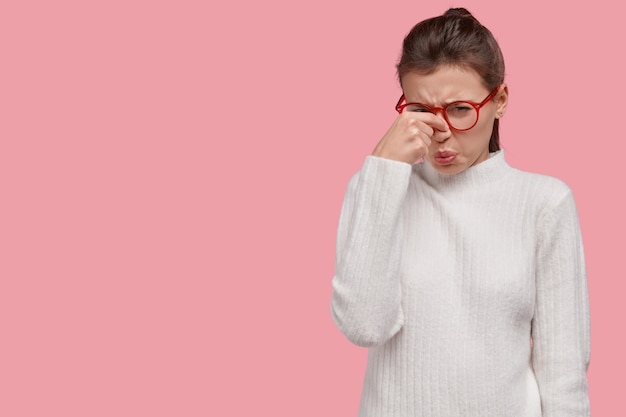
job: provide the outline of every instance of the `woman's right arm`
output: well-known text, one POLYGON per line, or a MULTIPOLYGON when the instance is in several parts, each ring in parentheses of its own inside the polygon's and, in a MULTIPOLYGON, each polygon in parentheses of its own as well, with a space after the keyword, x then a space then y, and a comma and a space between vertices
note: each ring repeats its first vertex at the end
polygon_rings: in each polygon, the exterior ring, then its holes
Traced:
POLYGON ((335 271, 331 308, 333 318, 338 328, 355 344, 368 347, 381 345, 394 336, 403 325, 403 317, 401 305, 401 279, 400 275, 402 232, 400 225, 400 215, 407 191, 413 163, 427 155, 432 135, 446 134, 450 131, 443 118, 430 113, 414 113, 406 112, 399 115, 373 151, 372 155, 367 157, 361 170, 351 179, 345 196, 338 229, 335 271))
POLYGON ((369 347, 379 345, 390 339, 403 326, 403 316, 401 306, 401 288, 399 272, 401 253, 402 230, 399 226, 401 208, 404 201, 411 172, 411 164, 368 155, 362 168, 350 181, 344 200, 338 228, 335 273, 332 283, 333 289, 331 308, 333 318, 338 328, 356 345, 369 347))

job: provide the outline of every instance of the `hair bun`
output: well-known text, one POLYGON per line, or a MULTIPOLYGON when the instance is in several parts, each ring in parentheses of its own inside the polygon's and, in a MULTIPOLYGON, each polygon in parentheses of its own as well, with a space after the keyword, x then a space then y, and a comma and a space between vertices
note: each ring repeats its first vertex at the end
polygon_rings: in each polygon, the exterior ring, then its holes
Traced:
POLYGON ((444 14, 444 16, 452 16, 465 17, 475 19, 473 16, 467 9, 463 8, 449 8, 444 14))

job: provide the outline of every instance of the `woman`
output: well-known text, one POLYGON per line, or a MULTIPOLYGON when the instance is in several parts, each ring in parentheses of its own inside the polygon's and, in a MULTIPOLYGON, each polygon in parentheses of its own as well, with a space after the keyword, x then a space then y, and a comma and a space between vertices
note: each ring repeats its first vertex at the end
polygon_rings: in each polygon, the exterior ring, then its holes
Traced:
POLYGON ((331 310, 335 323, 352 343, 370 348, 359 414, 364 417, 506 417, 589 416, 586 372, 590 356, 588 299, 583 249, 574 200, 570 189, 558 179, 519 171, 509 166, 499 145, 498 124, 507 109, 508 97, 502 54, 492 34, 465 9, 450 9, 443 15, 418 23, 404 40, 402 56, 397 67, 403 94, 396 108, 399 116, 349 183, 340 218, 331 310))

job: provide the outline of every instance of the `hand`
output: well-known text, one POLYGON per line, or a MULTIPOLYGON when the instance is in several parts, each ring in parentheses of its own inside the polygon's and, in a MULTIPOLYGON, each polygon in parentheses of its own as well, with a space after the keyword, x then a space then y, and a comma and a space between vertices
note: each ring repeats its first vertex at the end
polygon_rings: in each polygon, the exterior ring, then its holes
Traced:
POLYGON ((431 139, 437 130, 444 133, 449 133, 449 128, 444 119, 434 114, 430 113, 403 112, 396 119, 392 125, 377 145, 371 155, 380 157, 413 164, 428 154, 428 148, 431 144, 431 139))

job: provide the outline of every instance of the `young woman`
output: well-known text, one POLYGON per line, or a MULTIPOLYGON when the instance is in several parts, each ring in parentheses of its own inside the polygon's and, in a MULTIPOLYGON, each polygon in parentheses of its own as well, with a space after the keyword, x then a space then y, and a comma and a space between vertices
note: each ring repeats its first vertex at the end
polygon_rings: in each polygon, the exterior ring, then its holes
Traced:
POLYGON ((363 417, 577 417, 590 416, 586 375, 590 354, 589 310, 583 248, 572 190, 555 178, 519 171, 509 166, 499 145, 498 124, 506 111, 508 100, 503 58, 494 36, 465 9, 450 9, 443 15, 418 23, 404 39, 402 56, 397 67, 403 94, 396 107, 399 116, 349 183, 340 218, 331 310, 335 323, 352 343, 370 348, 359 415, 363 417))

